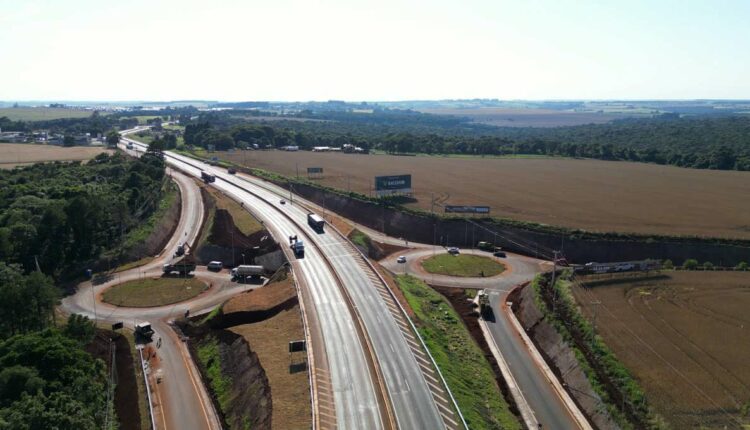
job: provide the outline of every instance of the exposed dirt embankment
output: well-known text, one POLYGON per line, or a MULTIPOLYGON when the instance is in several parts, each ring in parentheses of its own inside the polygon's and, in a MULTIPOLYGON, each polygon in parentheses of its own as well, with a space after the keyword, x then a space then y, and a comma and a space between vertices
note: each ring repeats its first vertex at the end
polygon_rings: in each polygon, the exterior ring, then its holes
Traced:
POLYGON ((211 394, 215 407, 221 418, 223 427, 227 429, 270 429, 272 404, 268 379, 257 355, 244 338, 230 331, 183 323, 179 327, 190 337, 189 344, 190 351, 201 372, 202 377, 211 394))
POLYGON ((205 264, 211 261, 216 260, 224 262, 226 266, 233 267, 240 264, 260 264, 272 271, 277 270, 285 261, 279 246, 265 228, 249 213, 225 196, 207 191, 202 186, 201 191, 207 208, 206 215, 207 221, 197 240, 197 250, 194 254, 201 263, 205 264))
POLYGON ((372 240, 369 236, 357 229, 353 229, 347 234, 347 238, 362 252, 369 258, 376 261, 384 258, 390 255, 408 248, 372 240))
POLYGON ((121 430, 141 430, 141 420, 138 402, 138 391, 133 358, 128 340, 123 336, 108 330, 99 329, 94 339, 85 349, 91 355, 104 361, 109 369, 111 365, 110 338, 115 346, 115 359, 117 378, 114 401, 115 411, 121 430))
POLYGON ((288 342, 305 338, 293 279, 284 272, 279 272, 268 285, 233 297, 207 316, 199 316, 190 321, 183 321, 179 324, 184 333, 190 337, 190 350, 200 367, 203 378, 210 390, 217 409, 221 414, 224 426, 229 429, 270 429, 309 428, 311 424, 310 400, 306 361, 306 356, 289 357, 288 342))
POLYGON ((543 315, 534 302, 534 294, 532 285, 528 284, 513 291, 507 299, 513 303, 512 309, 519 321, 556 376, 561 379, 569 394, 595 427, 602 430, 614 430, 619 428, 606 411, 601 398, 594 390, 588 378, 579 364, 574 352, 556 329, 545 320, 543 315))
POLYGON ((242 324, 249 324, 266 320, 276 315, 280 312, 291 309, 297 305, 298 301, 292 280, 288 278, 277 282, 271 283, 264 287, 237 295, 223 304, 220 313, 206 323, 213 329, 226 328, 242 324))

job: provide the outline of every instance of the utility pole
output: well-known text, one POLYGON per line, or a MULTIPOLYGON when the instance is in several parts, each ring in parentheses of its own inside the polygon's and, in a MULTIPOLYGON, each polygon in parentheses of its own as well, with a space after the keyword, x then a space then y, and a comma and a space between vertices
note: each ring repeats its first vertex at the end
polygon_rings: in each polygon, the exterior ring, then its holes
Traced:
POLYGON ((591 305, 593 305, 594 306, 593 311, 593 334, 594 338, 592 338, 592 343, 596 336, 597 322, 597 320, 598 306, 602 304, 602 302, 598 300, 594 300, 596 301, 591 301, 591 305))
POLYGON ((434 192, 432 192, 431 195, 431 213, 434 214, 434 210, 435 202, 434 192))
POLYGON ((553 294, 553 299, 552 308, 553 314, 556 314, 557 296, 555 287, 556 277, 556 263, 558 259, 558 251, 553 251, 554 256, 553 257, 553 269, 551 279, 551 286, 553 294))

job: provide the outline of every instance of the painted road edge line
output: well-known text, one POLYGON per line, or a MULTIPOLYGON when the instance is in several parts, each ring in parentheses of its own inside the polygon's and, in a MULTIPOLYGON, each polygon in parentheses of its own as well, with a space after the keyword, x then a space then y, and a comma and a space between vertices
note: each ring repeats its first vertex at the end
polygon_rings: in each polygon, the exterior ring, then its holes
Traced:
POLYGON ((522 418, 528 429, 536 429, 538 426, 538 422, 532 410, 517 383, 494 339, 488 329, 485 320, 479 317, 479 325, 491 351, 497 362, 503 377, 520 412, 522 418))
POLYGON ((503 301, 508 310, 507 314, 511 323, 522 338, 538 367, 545 375, 548 380, 552 385, 557 394, 576 422, 581 430, 593 430, 593 428, 568 393, 564 389, 561 384, 539 352, 518 320, 511 308, 512 302, 503 301))

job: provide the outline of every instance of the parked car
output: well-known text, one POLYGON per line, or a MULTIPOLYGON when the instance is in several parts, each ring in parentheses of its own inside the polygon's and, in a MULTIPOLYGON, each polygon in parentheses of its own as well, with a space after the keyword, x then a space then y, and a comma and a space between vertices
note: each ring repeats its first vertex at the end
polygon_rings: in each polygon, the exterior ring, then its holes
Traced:
POLYGON ((397 259, 397 263, 406 263, 406 257, 404 256, 399 256, 397 259))
POLYGON ((237 173, 236 169, 232 168, 228 168, 228 173, 233 175, 237 173))
POLYGON ((216 271, 220 271, 223 267, 223 263, 220 261, 212 261, 208 263, 207 268, 209 270, 216 271))
POLYGON ((452 255, 456 255, 460 254, 460 252, 459 248, 455 247, 451 247, 448 249, 448 253, 452 255))
POLYGON ((506 253, 501 251, 498 251, 493 253, 493 256, 501 258, 506 258, 506 253))

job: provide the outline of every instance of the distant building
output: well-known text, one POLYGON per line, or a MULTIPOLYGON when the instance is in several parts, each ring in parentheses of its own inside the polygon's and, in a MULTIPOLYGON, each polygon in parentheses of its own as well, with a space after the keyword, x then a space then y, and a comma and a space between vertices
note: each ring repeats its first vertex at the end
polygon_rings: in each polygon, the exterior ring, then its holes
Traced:
POLYGON ((11 143, 24 143, 26 140, 26 135, 21 132, 0 132, 0 142, 11 143))

